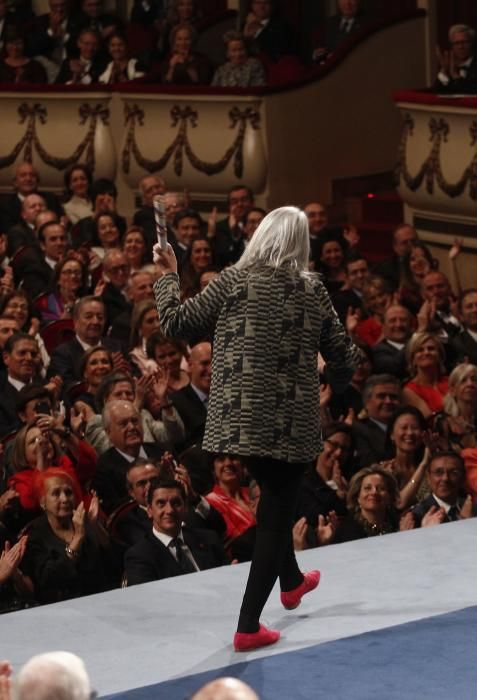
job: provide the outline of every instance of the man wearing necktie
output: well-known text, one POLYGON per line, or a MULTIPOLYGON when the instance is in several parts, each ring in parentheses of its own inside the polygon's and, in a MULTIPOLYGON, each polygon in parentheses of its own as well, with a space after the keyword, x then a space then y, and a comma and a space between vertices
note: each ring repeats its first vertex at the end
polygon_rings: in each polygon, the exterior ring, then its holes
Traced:
POLYGON ((222 546, 217 535, 213 531, 186 527, 183 523, 186 513, 186 494, 181 484, 173 480, 156 479, 151 482, 147 497, 147 513, 152 522, 152 527, 145 537, 127 551, 125 559, 125 576, 128 586, 195 572, 223 565, 227 560, 222 546))
POLYGON ((338 13, 328 19, 325 25, 324 48, 316 51, 324 51, 328 53, 335 51, 337 47, 353 33, 362 27, 362 20, 359 0, 338 0, 338 13))
POLYGON ((427 477, 431 493, 413 508, 412 512, 417 527, 422 527, 445 523, 473 517, 477 514, 477 506, 472 504, 472 499, 470 495, 464 496, 467 492, 465 487, 466 473, 464 463, 460 455, 452 451, 443 451, 434 454, 429 464, 427 477))
POLYGON ((450 27, 449 32, 449 38, 450 50, 442 51, 438 48, 437 53, 439 64, 439 70, 433 90, 440 93, 465 94, 477 94, 477 60, 475 56, 475 43, 476 31, 471 27, 464 24, 457 24, 450 27))

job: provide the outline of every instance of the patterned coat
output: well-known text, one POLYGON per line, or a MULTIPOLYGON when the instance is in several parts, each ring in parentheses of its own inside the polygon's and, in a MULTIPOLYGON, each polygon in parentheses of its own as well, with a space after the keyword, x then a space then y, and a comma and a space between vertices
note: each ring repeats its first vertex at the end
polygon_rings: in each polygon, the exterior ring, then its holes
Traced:
POLYGON ((155 293, 162 330, 169 336, 185 338, 200 331, 205 336, 215 330, 212 365, 212 380, 203 446, 207 451, 268 457, 291 462, 308 461, 316 457, 321 447, 321 436, 319 410, 319 378, 317 368, 317 352, 321 352, 326 361, 335 391, 343 391, 351 377, 357 361, 357 352, 340 323, 324 287, 318 277, 308 280, 287 269, 268 269, 253 273, 231 267, 225 270, 198 295, 180 304, 179 279, 175 273, 167 273, 155 283, 155 293))

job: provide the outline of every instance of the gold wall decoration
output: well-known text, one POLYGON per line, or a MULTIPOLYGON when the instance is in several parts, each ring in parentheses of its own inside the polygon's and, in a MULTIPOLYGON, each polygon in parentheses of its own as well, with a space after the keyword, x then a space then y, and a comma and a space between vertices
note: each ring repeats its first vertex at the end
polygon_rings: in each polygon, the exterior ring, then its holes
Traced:
POLYGON ((46 107, 38 103, 30 104, 23 102, 18 106, 19 124, 27 123, 26 131, 8 155, 0 156, 0 169, 12 165, 23 151, 22 161, 32 163, 34 150, 44 163, 58 170, 64 170, 78 161, 85 154, 84 163, 94 172, 95 166, 95 137, 98 118, 105 126, 109 122, 109 109, 99 104, 93 105, 86 103, 80 105, 78 109, 80 126, 85 125, 89 122, 88 129, 84 137, 70 156, 62 157, 51 155, 42 145, 37 132, 37 124, 46 125, 48 114, 46 107))
POLYGON ((197 128, 199 119, 198 111, 187 105, 183 106, 175 105, 170 109, 171 128, 178 128, 174 139, 159 158, 153 160, 145 157, 138 146, 136 139, 136 126, 144 126, 144 111, 137 104, 131 105, 125 103, 125 121, 127 129, 127 134, 122 156, 122 167, 125 174, 129 174, 131 163, 131 154, 139 166, 150 173, 157 172, 164 169, 173 156, 174 172, 177 176, 182 175, 184 160, 184 153, 192 167, 202 173, 211 176, 224 171, 233 157, 233 169, 236 177, 241 178, 243 174, 243 148, 245 135, 249 124, 254 131, 260 127, 260 115, 256 109, 249 107, 242 109, 236 106, 229 110, 230 129, 238 129, 234 140, 221 158, 215 162, 207 162, 198 157, 191 146, 188 135, 188 128, 197 128))
MULTIPOLYGON (((431 151, 420 167, 416 175, 411 175, 407 163, 407 150, 413 146, 409 138, 413 136, 414 126, 414 118, 407 112, 403 118, 403 127, 398 152, 397 164, 395 170, 396 182, 399 186, 401 176, 409 189, 414 192, 425 182, 426 190, 430 195, 434 194, 435 182, 446 195, 452 198, 458 197, 464 193, 468 184, 470 199, 477 200, 477 149, 470 163, 463 171, 459 179, 453 183, 448 182, 443 174, 441 162, 441 147, 443 142, 447 142, 450 131, 449 123, 442 117, 431 117, 428 123, 430 134, 429 140, 432 144, 431 151)), ((469 128, 470 138, 470 147, 475 146, 477 142, 477 120, 473 120, 469 128)))

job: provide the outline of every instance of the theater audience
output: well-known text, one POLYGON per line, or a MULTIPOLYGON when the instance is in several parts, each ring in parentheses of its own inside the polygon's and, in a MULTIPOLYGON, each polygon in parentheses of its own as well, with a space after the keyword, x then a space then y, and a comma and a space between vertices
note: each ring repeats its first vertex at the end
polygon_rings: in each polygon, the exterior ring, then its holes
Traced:
POLYGON ((111 442, 106 432, 102 416, 97 414, 103 411, 105 405, 109 402, 115 400, 123 400, 133 403, 139 412, 143 433, 143 441, 148 444, 156 442, 164 444, 168 443, 172 445, 184 438, 184 426, 177 413, 171 405, 165 401, 167 386, 161 375, 136 381, 129 375, 119 372, 112 372, 105 377, 96 391, 95 399, 96 413, 87 405, 78 400, 75 404, 75 409, 82 416, 85 437, 94 448, 99 456, 111 447, 111 442), (164 404, 161 414, 161 419, 156 419, 143 407, 145 396, 148 391, 152 391, 156 393, 158 400, 164 404))
POLYGON ((186 527, 183 523, 186 513, 186 494, 181 484, 174 480, 158 479, 151 483, 147 496, 147 513, 151 521, 151 528, 145 537, 127 551, 125 558, 125 579, 128 586, 209 569, 226 564, 227 560, 217 535, 210 530, 186 527))
POLYGON ((353 422, 352 426, 355 443, 358 464, 363 467, 382 461, 386 458, 386 435, 388 427, 401 400, 401 389, 399 380, 391 374, 371 375, 364 388, 363 393, 363 402, 367 416, 353 422))
POLYGON ((386 279, 394 291, 398 288, 401 280, 404 257, 410 250, 411 246, 418 238, 416 230, 410 225, 404 223, 397 226, 393 232, 392 240, 393 254, 390 258, 379 263, 374 270, 375 274, 386 279))
POLYGON ((464 449, 476 446, 477 420, 477 367, 469 363, 463 363, 454 368, 449 377, 448 390, 444 397, 443 404, 443 412, 436 415, 433 424, 433 430, 439 434, 439 444, 441 449, 459 452, 464 449))
POLYGON ((296 41, 293 31, 288 23, 279 13, 275 0, 251 0, 243 28, 243 34, 249 44, 252 53, 269 62, 275 62, 287 55, 292 55, 296 53, 296 41))
POLYGON ((449 280, 441 271, 431 271, 424 276, 421 286, 424 302, 417 316, 419 331, 426 331, 436 334, 441 342, 448 346, 450 340, 462 330, 462 326, 453 309, 454 301, 454 295, 449 280))
POLYGON ((181 274, 181 296, 183 300, 193 296, 200 291, 200 275, 213 264, 213 253, 211 245, 208 238, 204 235, 200 235, 193 238, 192 239, 184 257, 181 274))
POLYGON ((406 355, 410 379, 403 387, 403 401, 419 409, 426 420, 433 414, 443 410, 443 399, 448 389, 448 378, 445 372, 445 352, 442 344, 436 336, 427 332, 417 332, 411 338, 406 347, 406 355))
POLYGON ((44 513, 29 525, 27 548, 22 566, 33 582, 35 600, 39 603, 49 603, 108 590, 115 582, 108 569, 109 539, 107 533, 99 521, 99 502, 97 496, 93 496, 87 507, 82 500, 79 486, 74 476, 60 468, 49 468, 38 474, 35 493, 44 513))
POLYGON ((367 317, 361 320, 362 313, 358 310, 350 309, 346 319, 346 327, 350 335, 359 341, 372 347, 382 340, 383 332, 383 322, 385 312, 392 302, 393 298, 389 287, 385 279, 377 276, 372 276, 363 283, 362 292, 363 308, 367 317))
POLYGON ((102 509, 108 514, 124 501, 127 500, 126 475, 127 466, 140 456, 155 460, 159 460, 169 445, 157 441, 150 443, 143 443, 143 431, 140 413, 134 404, 129 401, 114 399, 105 404, 102 415, 104 428, 112 446, 100 455, 96 475, 93 485, 101 501, 102 509))
POLYGON ((345 251, 344 247, 338 238, 330 237, 325 236, 319 238, 316 248, 316 253, 318 265, 316 269, 323 275, 323 281, 330 294, 337 292, 343 288, 346 283, 346 274, 344 262, 345 260, 345 251))
POLYGON ((126 39, 122 34, 113 33, 109 35, 107 42, 107 48, 109 56, 112 60, 109 62, 104 71, 99 77, 99 82, 106 84, 116 84, 131 81, 144 76, 144 71, 140 70, 138 59, 134 58, 129 58, 126 39))
POLYGON ((266 85, 266 78, 264 68, 260 61, 256 58, 248 56, 247 49, 243 35, 238 32, 230 32, 224 34, 224 41, 226 49, 227 62, 218 68, 214 74, 211 85, 221 87, 238 87, 242 88, 260 86, 266 85))
POLYGON ((82 357, 80 368, 82 382, 85 386, 79 395, 74 395, 74 402, 81 401, 87 404, 94 410, 95 408, 95 397, 103 378, 113 371, 113 362, 111 353, 101 346, 97 346, 90 349, 85 352, 82 357))
POLYGON ((144 264, 148 262, 150 258, 150 249, 147 242, 144 229, 139 226, 132 225, 128 227, 122 241, 122 250, 126 257, 131 272, 138 271, 142 268, 144 264))
POLYGON ((206 495, 207 500, 224 518, 226 525, 226 530, 224 538, 224 544, 226 551, 237 538, 245 536, 247 530, 255 526, 256 522, 255 517, 252 512, 248 488, 242 485, 244 476, 242 460, 237 456, 222 454, 217 454, 212 457, 213 472, 215 479, 215 484, 211 492, 206 495))
POLYGON ((466 492, 465 485, 466 473, 464 463, 460 455, 453 451, 435 452, 429 463, 427 477, 431 493, 411 510, 416 528, 435 525, 473 517, 477 514, 477 507, 472 504, 472 496, 466 492))
POLYGON ((462 325, 460 332, 452 337, 449 342, 449 349, 452 357, 459 362, 469 362, 477 366, 477 289, 471 288, 463 291, 458 300, 458 309, 459 315, 462 325))
POLYGON ((88 272, 80 257, 71 250, 65 257, 58 261, 55 267, 51 286, 52 291, 43 295, 35 301, 35 306, 41 314, 43 320, 47 322, 54 321, 64 318, 72 318, 74 306, 78 298, 84 296, 87 291, 87 284, 88 272))
POLYGON ((80 365, 83 353, 90 348, 100 344, 112 353, 115 369, 124 368, 125 359, 122 353, 122 347, 120 342, 112 338, 103 335, 105 324, 105 307, 101 298, 92 296, 84 296, 77 301, 73 310, 73 322, 75 334, 74 338, 58 345, 53 351, 49 371, 50 376, 56 374, 61 376, 66 386, 81 379, 80 365))
POLYGON ((27 84, 43 84, 47 82, 47 74, 42 64, 37 60, 29 58, 25 53, 25 40, 23 35, 17 30, 10 27, 8 30, 4 39, 4 56, 0 61, 0 83, 27 84))
POLYGON ((388 427, 387 435, 389 451, 393 458, 381 464, 391 472, 396 480, 399 491, 398 505, 400 510, 404 510, 428 493, 428 487, 425 481, 426 472, 430 456, 430 450, 425 447, 428 440, 427 430, 428 426, 421 412, 412 406, 403 406, 397 409, 388 427))
POLYGON ((408 309, 397 304, 392 304, 384 311, 382 327, 382 339, 371 348, 372 356, 373 373, 377 374, 386 373, 392 374, 403 381, 407 375, 407 364, 405 354, 405 346, 413 331, 413 318, 408 309))
MULTIPOLYGON (((153 202, 155 196, 165 194, 165 184, 163 179, 157 175, 147 175, 139 180, 139 190, 141 195, 142 205, 133 215, 133 224, 140 227, 144 232, 146 238, 148 251, 150 257, 150 250, 157 240, 153 202)), ((167 216, 167 204, 166 206, 166 218, 167 216)))
POLYGON ((181 367, 187 353, 187 348, 184 342, 177 339, 165 337, 160 330, 156 330, 150 335, 146 344, 146 349, 148 357, 156 363, 157 367, 167 373, 168 381, 168 392, 173 393, 187 386, 190 382, 190 378, 187 372, 181 367))
POLYGON ((155 301, 151 299, 146 299, 135 304, 133 308, 131 319, 130 349, 129 356, 133 365, 136 366, 141 375, 157 372, 158 367, 155 362, 148 357, 147 350, 147 343, 152 334, 159 329, 160 325, 155 301))
POLYGON ((78 55, 74 57, 69 57, 65 58, 56 77, 55 81, 57 84, 76 85, 87 85, 97 83, 100 75, 104 68, 104 61, 99 55, 101 40, 100 36, 96 30, 89 28, 84 28, 79 34, 76 40, 78 55))
POLYGON ((421 294, 421 288, 422 282, 426 274, 432 270, 437 268, 438 264, 431 254, 428 248, 421 242, 415 241, 412 245, 410 250, 406 253, 403 259, 400 284, 398 292, 400 302, 410 310, 413 314, 417 314, 424 300, 421 294))
POLYGON ((354 311, 363 308, 363 286, 370 276, 368 264, 366 258, 358 252, 352 252, 347 255, 344 261, 344 265, 346 281, 342 289, 332 295, 332 301, 342 323, 345 324, 347 315, 350 308, 354 311))
POLYGON ((65 193, 67 198, 63 205, 65 213, 72 224, 76 224, 81 219, 93 215, 93 208, 90 193, 93 180, 90 169, 86 165, 80 164, 73 165, 65 172, 64 179, 65 193))
POLYGON ((320 515, 327 516, 333 511, 341 518, 347 515, 346 499, 348 484, 343 475, 343 469, 353 453, 353 441, 351 427, 339 421, 326 426, 323 433, 324 443, 323 450, 318 457, 315 463, 306 471, 300 488, 296 513, 296 520, 304 516, 308 525, 312 530, 316 530, 320 515))
POLYGON ((210 82, 211 69, 208 58, 193 50, 197 35, 191 24, 183 23, 173 27, 169 35, 170 53, 160 69, 160 77, 163 82, 178 85, 204 85, 210 82))
POLYGON ((448 35, 450 49, 443 51, 437 50, 439 70, 433 89, 438 93, 457 94, 477 94, 477 61, 475 55, 475 29, 465 24, 455 24, 450 27, 448 35))
POLYGON ((412 522, 404 520, 400 521, 397 508, 398 492, 396 481, 392 475, 378 466, 370 466, 362 469, 353 476, 350 482, 347 497, 348 516, 338 523, 335 518, 330 518, 327 538, 323 539, 323 530, 319 531, 319 540, 321 544, 326 544, 330 541, 337 542, 345 542, 368 537, 378 536, 404 529, 412 529, 412 522))

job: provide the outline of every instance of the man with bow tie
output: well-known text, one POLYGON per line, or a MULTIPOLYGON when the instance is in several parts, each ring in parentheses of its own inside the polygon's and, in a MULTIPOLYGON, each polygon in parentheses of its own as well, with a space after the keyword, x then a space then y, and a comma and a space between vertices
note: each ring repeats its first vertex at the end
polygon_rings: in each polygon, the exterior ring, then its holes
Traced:
POLYGON ((450 27, 449 32, 449 38, 450 50, 442 52, 438 49, 437 54, 440 68, 434 87, 435 92, 450 94, 472 94, 477 93, 477 61, 474 51, 476 32, 472 27, 464 24, 457 24, 450 27))

